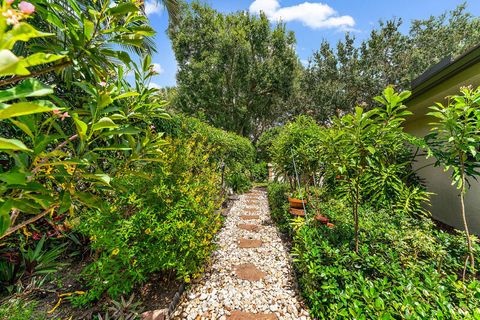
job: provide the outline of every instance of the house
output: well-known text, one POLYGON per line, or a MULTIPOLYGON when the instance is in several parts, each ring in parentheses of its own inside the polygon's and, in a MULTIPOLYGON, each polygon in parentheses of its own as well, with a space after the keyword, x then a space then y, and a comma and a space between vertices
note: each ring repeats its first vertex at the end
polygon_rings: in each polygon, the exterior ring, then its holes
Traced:
MULTIPOLYGON (((406 104, 413 115, 408 118, 405 125, 405 131, 419 137, 423 137, 429 132, 431 127, 429 123, 434 119, 427 115, 428 107, 437 102, 446 103, 445 97, 459 93, 460 87, 469 85, 476 87, 480 85, 480 44, 466 53, 453 59, 449 57, 442 60, 412 82, 412 96, 406 104)), ((444 172, 442 167, 433 167, 434 159, 428 159, 424 156, 418 156, 414 166, 418 171, 418 175, 423 179, 429 191, 435 193, 431 198, 431 205, 430 210, 434 218, 439 221, 462 230, 463 225, 460 213, 460 207, 459 192, 456 187, 451 185, 451 172, 444 172)), ((480 235, 480 181, 473 180, 465 198, 467 221, 471 232, 480 235)))

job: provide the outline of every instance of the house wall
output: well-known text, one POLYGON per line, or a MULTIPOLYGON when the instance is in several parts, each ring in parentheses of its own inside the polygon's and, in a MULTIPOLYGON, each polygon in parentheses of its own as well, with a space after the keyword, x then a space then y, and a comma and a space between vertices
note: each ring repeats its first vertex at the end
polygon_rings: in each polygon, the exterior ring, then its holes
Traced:
MULTIPOLYGON (((459 229, 463 229, 463 225, 460 212, 460 203, 459 192, 456 187, 451 185, 451 172, 444 172, 443 168, 431 165, 436 161, 432 158, 428 159, 423 155, 417 156, 414 168, 418 170, 418 175, 423 179, 428 191, 435 193, 431 197, 431 205, 430 210, 434 218, 449 225, 453 226, 459 229)), ((468 85, 476 86, 480 85, 480 64, 476 64, 452 77, 431 89, 417 96, 406 103, 410 111, 415 114, 408 118, 405 125, 405 131, 419 137, 425 136, 430 130, 431 126, 429 125, 434 119, 426 115, 429 106, 432 106, 436 102, 440 102, 445 103, 445 97, 451 95, 459 93, 460 87, 468 85)), ((473 180, 465 198, 467 221, 471 232, 480 235, 480 182, 473 180)))

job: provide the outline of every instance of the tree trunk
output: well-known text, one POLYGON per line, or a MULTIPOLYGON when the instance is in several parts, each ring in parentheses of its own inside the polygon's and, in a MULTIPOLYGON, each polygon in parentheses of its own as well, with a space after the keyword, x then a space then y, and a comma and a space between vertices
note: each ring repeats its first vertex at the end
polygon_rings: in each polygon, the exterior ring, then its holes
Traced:
MULTIPOLYGON (((461 177, 462 181, 460 197, 461 203, 461 211, 465 233, 467 241, 468 251, 472 272, 475 272, 475 264, 473 252, 471 238, 470 240, 470 235, 466 218, 464 199, 465 191, 465 169, 463 161, 461 163, 461 177)), ((464 276, 465 274, 465 269, 464 271, 464 276)), ((466 264, 465 267, 466 269, 466 264)))

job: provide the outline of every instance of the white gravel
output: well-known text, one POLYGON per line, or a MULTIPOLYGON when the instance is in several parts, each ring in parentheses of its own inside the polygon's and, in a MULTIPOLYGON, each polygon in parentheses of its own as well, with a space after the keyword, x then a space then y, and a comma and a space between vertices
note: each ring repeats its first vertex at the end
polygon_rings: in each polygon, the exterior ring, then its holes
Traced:
POLYGON ((227 319, 231 312, 235 310, 254 313, 273 313, 280 319, 310 319, 307 311, 298 294, 291 264, 291 259, 286 248, 280 238, 278 230, 271 220, 265 191, 254 190, 254 195, 241 195, 231 209, 227 217, 223 228, 216 237, 217 249, 213 254, 210 268, 197 283, 193 284, 182 297, 181 301, 171 319, 227 319), (256 281, 240 280, 235 273, 235 265, 251 263, 267 274, 262 280, 256 281), (238 242, 239 238, 259 239, 263 241, 262 247, 245 249, 238 248, 238 242), (256 224, 262 226, 258 232, 252 232, 238 228, 237 224, 256 224), (259 220, 240 220, 241 215, 259 215, 259 220), (253 196, 257 205, 247 204, 253 196), (256 208, 256 212, 247 212, 244 208, 256 208))

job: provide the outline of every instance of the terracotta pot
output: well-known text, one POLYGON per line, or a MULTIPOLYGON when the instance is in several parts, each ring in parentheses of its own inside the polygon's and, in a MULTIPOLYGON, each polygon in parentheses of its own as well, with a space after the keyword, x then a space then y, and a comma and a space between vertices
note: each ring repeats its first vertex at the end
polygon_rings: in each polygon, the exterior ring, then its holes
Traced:
POLYGON ((297 199, 295 198, 291 198, 289 197, 288 199, 290 203, 290 207, 292 208, 303 209, 307 202, 306 200, 297 199))
POLYGON ((289 211, 292 215, 304 217, 305 215, 305 211, 302 209, 289 208, 291 209, 289 211))
POLYGON ((315 217, 315 221, 316 220, 324 224, 326 224, 330 221, 329 220, 328 218, 323 216, 319 214, 318 213, 315 217))

